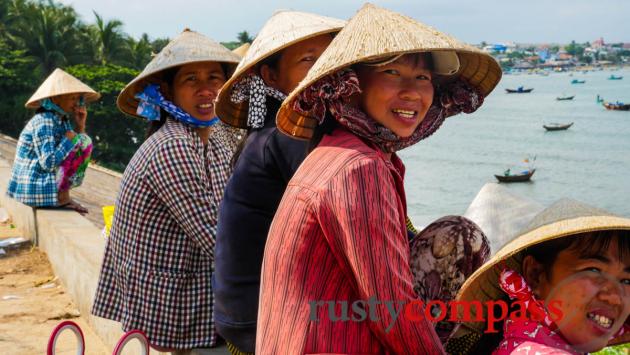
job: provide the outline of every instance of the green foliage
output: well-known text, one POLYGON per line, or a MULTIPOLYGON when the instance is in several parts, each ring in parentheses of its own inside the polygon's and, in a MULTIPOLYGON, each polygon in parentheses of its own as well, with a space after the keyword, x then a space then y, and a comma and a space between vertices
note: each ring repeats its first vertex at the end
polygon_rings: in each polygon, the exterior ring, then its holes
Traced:
POLYGON ((593 354, 594 355, 626 355, 630 353, 630 344, 622 344, 624 345, 620 345, 611 347, 607 347, 600 351, 593 354))
POLYGON ((0 37, 0 125, 2 132, 16 138, 29 118, 29 114, 23 106, 32 93, 32 89, 36 84, 39 78, 32 72, 36 64, 33 59, 25 56, 25 50, 21 49, 14 49, 4 40, 0 37))

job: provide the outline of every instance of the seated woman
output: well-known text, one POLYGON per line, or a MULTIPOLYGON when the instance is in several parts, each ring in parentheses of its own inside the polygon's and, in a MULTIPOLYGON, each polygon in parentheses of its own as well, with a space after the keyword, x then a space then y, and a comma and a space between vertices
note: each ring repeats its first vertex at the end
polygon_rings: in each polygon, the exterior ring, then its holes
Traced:
POLYGON ((411 319, 400 314, 402 306, 428 298, 450 299, 465 279, 488 256, 487 241, 475 224, 460 217, 449 217, 432 224, 410 242, 406 224, 407 208, 403 180, 405 167, 395 153, 433 134, 446 117, 477 109, 499 81, 501 74, 499 66, 490 56, 409 18, 368 4, 361 9, 338 34, 313 66, 305 78, 283 103, 277 115, 277 128, 293 137, 311 140, 311 151, 290 181, 271 225, 264 253, 257 330, 256 354, 342 353, 355 354, 395 353, 400 354, 434 354, 442 352, 442 346, 432 324, 425 318, 411 319))
POLYGON ((85 134, 85 127, 87 115, 85 103, 98 100, 100 95, 79 80, 60 69, 56 69, 44 82, 24 106, 37 110, 35 115, 27 124, 21 133, 18 142, 11 176, 7 190, 7 195, 25 204, 36 207, 67 207, 86 214, 88 210, 70 198, 69 190, 81 185, 92 151, 92 143, 90 137, 85 134))
POLYGON ((152 123, 151 133, 127 165, 122 180, 92 311, 94 315, 121 322, 124 330, 138 329, 145 332, 152 346, 161 351, 186 352, 215 346, 217 339, 213 322, 213 299, 211 281, 213 267, 218 208, 229 173, 232 153, 228 131, 216 124, 219 120, 215 117, 214 102, 220 89, 240 59, 218 43, 196 32, 186 30, 168 44, 119 95, 117 105, 125 114, 149 119, 152 123))
POLYGON ((459 319, 469 315, 471 322, 465 322, 452 342, 453 353, 488 354, 581 354, 599 351, 607 345, 628 342, 630 333, 624 333, 630 312, 630 219, 622 218, 569 199, 564 199, 557 202, 537 215, 525 230, 502 248, 485 264, 474 273, 461 288, 456 301, 481 303, 483 312, 471 306, 472 314, 467 315, 460 313, 459 319), (462 346, 465 338, 480 339, 473 347, 462 346))
POLYGON ((248 133, 242 143, 243 150, 236 153, 233 159, 234 171, 227 184, 219 215, 213 285, 215 293, 215 318, 218 332, 228 343, 228 347, 234 354, 253 353, 255 348, 260 274, 265 243, 273 217, 277 209, 287 184, 306 155, 307 143, 290 137, 278 131, 275 124, 276 113, 287 94, 291 92, 306 75, 310 68, 332 40, 333 34, 339 31, 345 22, 337 19, 295 11, 277 11, 262 28, 230 80, 224 85, 216 105, 217 115, 228 124, 247 129, 248 133))

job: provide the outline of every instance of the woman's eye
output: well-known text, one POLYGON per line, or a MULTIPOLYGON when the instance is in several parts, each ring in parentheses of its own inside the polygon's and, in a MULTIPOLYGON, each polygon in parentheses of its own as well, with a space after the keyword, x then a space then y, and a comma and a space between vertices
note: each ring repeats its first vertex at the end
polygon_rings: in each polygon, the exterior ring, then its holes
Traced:
POLYGON ((307 56, 309 57, 305 57, 300 61, 306 62, 310 62, 315 61, 315 57, 311 56, 307 56))
POLYGON ((185 81, 194 81, 196 80, 196 76, 189 76, 185 78, 185 81))
POLYGON ((388 70, 384 70, 384 73, 392 75, 397 75, 400 73, 397 70, 393 69, 386 69, 388 70))
POLYGON ((590 268, 586 268, 581 271, 585 271, 595 273, 600 273, 600 269, 596 267, 588 267, 590 268))
POLYGON ((619 282, 623 285, 626 286, 630 285, 630 279, 623 279, 619 282))
POLYGON ((417 78, 417 79, 422 80, 429 80, 430 82, 431 78, 431 77, 426 75, 419 75, 417 78))

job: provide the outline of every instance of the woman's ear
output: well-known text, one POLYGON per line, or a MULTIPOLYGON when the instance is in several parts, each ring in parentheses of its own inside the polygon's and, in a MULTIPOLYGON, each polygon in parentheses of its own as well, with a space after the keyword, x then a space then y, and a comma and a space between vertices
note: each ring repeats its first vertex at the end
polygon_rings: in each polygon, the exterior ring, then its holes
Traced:
POLYGON ((545 271, 543 265, 536 260, 533 256, 527 255, 522 262, 522 270, 523 276, 534 294, 536 296, 540 298, 541 297, 542 285, 546 279, 545 271))
POLYGON ((170 86, 165 82, 162 81, 160 84, 160 91, 166 100, 172 101, 173 99, 173 94, 172 94, 170 86))
POLYGON ((275 85, 277 84, 278 80, 278 75, 276 71, 268 65, 267 64, 263 64, 260 68, 260 74, 262 78, 266 85, 272 87, 276 87, 275 85))

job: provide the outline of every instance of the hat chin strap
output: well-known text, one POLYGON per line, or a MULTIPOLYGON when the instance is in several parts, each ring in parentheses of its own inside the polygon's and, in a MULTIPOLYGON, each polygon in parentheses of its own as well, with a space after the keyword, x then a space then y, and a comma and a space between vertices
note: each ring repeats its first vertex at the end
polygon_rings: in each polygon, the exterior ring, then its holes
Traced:
POLYGON ((41 102, 40 106, 46 110, 51 111, 57 113, 63 117, 69 117, 70 115, 59 106, 53 102, 50 98, 46 98, 41 101, 41 102))

